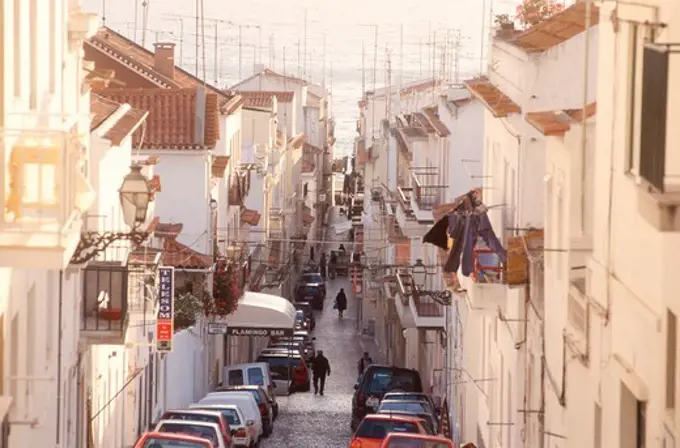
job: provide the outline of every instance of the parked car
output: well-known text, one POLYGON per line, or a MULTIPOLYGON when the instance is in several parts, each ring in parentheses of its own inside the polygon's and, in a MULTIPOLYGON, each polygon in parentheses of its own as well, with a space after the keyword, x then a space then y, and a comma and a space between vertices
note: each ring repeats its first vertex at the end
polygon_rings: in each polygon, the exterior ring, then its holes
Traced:
POLYGON ((224 441, 219 424, 202 421, 174 420, 162 420, 157 423, 154 432, 184 434, 201 438, 208 440, 213 444, 215 448, 225 448, 224 441))
POLYGON ((437 418, 436 412, 429 402, 424 400, 387 400, 383 398, 379 405, 377 412, 386 411, 386 412, 397 411, 418 414, 428 414, 433 424, 433 428, 435 431, 438 429, 436 424, 437 418))
POLYGON ((310 330, 312 331, 315 329, 316 323, 315 315, 312 306, 310 302, 303 301, 299 301, 294 304, 296 310, 303 311, 305 315, 310 321, 310 330))
POLYGON ((280 349, 287 349, 295 351, 302 356, 306 355, 305 354, 305 348, 303 342, 299 341, 298 342, 292 341, 283 341, 279 342, 273 342, 269 344, 266 348, 273 349, 279 348, 280 349))
POLYGON ((225 445, 228 448, 232 448, 231 431, 228 420, 226 418, 221 412, 217 411, 190 409, 186 409, 184 410, 173 410, 167 411, 162 415, 160 420, 178 420, 203 421, 218 424, 222 433, 225 445))
POLYGON ((351 429, 355 430, 365 415, 376 411, 384 395, 389 392, 422 392, 422 382, 418 371, 399 367, 382 365, 369 365, 361 377, 360 381, 355 387, 355 392, 352 401, 351 429))
POLYGON ((324 280, 320 273, 303 273, 296 288, 295 301, 306 301, 310 302, 313 308, 319 310, 323 310, 323 302, 326 297, 326 290, 324 280))
POLYGON ((436 413, 439 414, 441 413, 441 406, 436 403, 433 399, 431 395, 425 393, 407 392, 388 392, 383 396, 383 400, 405 400, 409 401, 413 400, 420 401, 425 401, 429 402, 433 409, 435 409, 436 413))
POLYGON ((311 330, 311 324, 308 318, 305 316, 303 311, 298 310, 295 317, 294 326, 295 330, 311 330))
POLYGON ((164 447, 191 448, 217 448, 210 441, 199 437, 191 436, 184 434, 165 433, 151 432, 147 432, 140 437, 135 444, 133 448, 155 448, 158 446, 164 447))
POLYGON ((211 404, 232 404, 238 406, 245 415, 246 419, 253 419, 257 431, 257 435, 256 444, 264 433, 264 428, 263 423, 259 409, 255 400, 251 394, 247 392, 241 393, 225 393, 209 394, 199 401, 198 405, 211 404))
POLYGON ((419 434, 397 433, 395 432, 390 434, 385 438, 379 448, 455 448, 455 447, 452 441, 444 437, 419 434))
POLYGON ((247 418, 243 412, 238 406, 230 404, 192 404, 189 409, 198 409, 215 410, 221 412, 228 421, 233 434, 232 441, 235 447, 254 447, 258 438, 257 431, 254 420, 247 418))
POLYGON ((271 341, 273 343, 290 342, 297 342, 303 344, 304 356, 305 360, 310 360, 314 356, 315 352, 315 344, 316 338, 311 336, 308 331, 300 330, 296 330, 292 337, 280 337, 272 338, 271 341))
POLYGON ((259 386, 251 386, 246 385, 242 386, 231 386, 223 387, 207 395, 209 396, 220 393, 238 393, 247 392, 252 394, 257 404, 263 423, 264 436, 267 437, 272 433, 274 420, 273 415, 273 410, 268 396, 263 388, 259 386))
POLYGON ((420 418, 425 429, 427 434, 432 435, 438 435, 437 422, 435 421, 430 413, 422 412, 414 412, 398 410, 378 410, 377 413, 378 414, 386 415, 409 416, 420 418))
POLYGON ((408 416, 398 416, 379 414, 370 414, 365 416, 357 428, 350 442, 350 448, 379 448, 382 442, 389 433, 405 433, 426 434, 426 430, 419 418, 408 416))
POLYGON ((281 387, 288 387, 289 393, 297 391, 309 391, 311 387, 310 375, 310 371, 304 359, 298 355, 290 352, 276 353, 263 354, 258 357, 258 362, 268 362, 269 364, 275 381, 281 381, 281 387))
POLYGON ((278 415, 279 408, 274 388, 275 389, 276 386, 272 378, 268 363, 246 363, 242 364, 238 364, 225 367, 224 372, 224 379, 223 384, 231 386, 246 385, 255 385, 263 387, 266 391, 269 398, 271 399, 274 412, 274 420, 278 415))

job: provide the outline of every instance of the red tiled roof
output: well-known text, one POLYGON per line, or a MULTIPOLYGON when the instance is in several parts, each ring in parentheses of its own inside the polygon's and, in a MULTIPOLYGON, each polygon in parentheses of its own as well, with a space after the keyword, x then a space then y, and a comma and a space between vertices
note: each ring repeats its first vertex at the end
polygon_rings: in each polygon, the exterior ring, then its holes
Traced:
MULTIPOLYGON (((572 6, 554 15, 508 40, 508 42, 517 46, 529 53, 542 52, 562 43, 585 31, 586 27, 586 2, 577 2, 572 6)), ((597 6, 591 5, 590 27, 595 26, 599 23, 599 10, 597 6)))
POLYGON ((230 158, 229 156, 221 156, 213 155, 212 158, 211 172, 213 177, 222 178, 224 177, 224 174, 229 162, 230 158))
POLYGON ((297 149, 303 146, 304 142, 305 142, 306 136, 302 133, 298 133, 297 135, 289 138, 288 143, 288 147, 292 149, 297 149))
MULTIPOLYGON (((567 109, 569 110, 555 111, 535 112, 527 113, 525 116, 526 121, 542 134, 546 136, 563 136, 566 132, 570 130, 572 123, 579 122, 583 119, 583 109, 567 109)), ((586 118, 594 116, 596 112, 596 103, 591 103, 585 108, 586 118)))
POLYGON ((218 95, 220 111, 225 114, 233 113, 242 103, 242 98, 238 96, 233 96, 209 84, 180 68, 176 66, 174 79, 170 79, 154 69, 155 61, 154 53, 107 27, 101 27, 96 34, 86 41, 85 44, 102 52, 127 68, 133 70, 163 88, 193 88, 204 86, 212 93, 218 95))
POLYGON ((159 223, 155 226, 155 234, 158 236, 176 236, 180 234, 183 228, 183 223, 159 223))
POLYGON ((273 107, 273 98, 276 97, 277 103, 289 103, 293 101, 294 96, 294 92, 257 91, 229 91, 242 97, 244 101, 244 106, 248 107, 270 109, 273 107))
POLYGON ((430 133, 434 133, 435 129, 423 114, 419 112, 414 112, 412 115, 413 124, 422 127, 426 132, 430 133))
MULTIPOLYGON (((111 142, 115 146, 120 145, 124 139, 134 132, 144 121, 147 117, 147 111, 130 108, 124 115, 120 116, 116 122, 107 130, 103 137, 111 142)), ((93 115, 91 123, 90 130, 93 131, 100 127, 109 117, 123 105, 96 94, 92 93, 90 97, 90 107, 93 115)))
POLYGON ((469 80, 464 82, 465 85, 472 95, 484 104, 487 109, 491 112, 494 117, 498 118, 505 117, 512 113, 521 113, 521 108, 495 86, 486 78, 482 77, 469 80))
POLYGON ((258 226, 261 216, 261 215, 258 211, 245 208, 241 210, 240 217, 242 223, 245 223, 251 226, 258 226))
POLYGON ((194 269, 209 269, 212 265, 212 257, 202 254, 179 242, 173 237, 167 237, 164 241, 162 259, 162 263, 167 266, 172 266, 177 268, 194 269))
POLYGON ((95 92, 119 103, 127 103, 137 109, 148 111, 148 115, 145 132, 137 131, 133 134, 133 146, 145 149, 195 149, 214 148, 219 138, 219 116, 217 106, 217 95, 210 93, 206 94, 204 117, 204 140, 202 144, 194 135, 195 131, 197 89, 108 89, 95 92))
POLYGON ((439 115, 438 109, 435 105, 435 107, 427 107, 423 109, 423 113, 426 118, 437 134, 441 137, 445 137, 450 135, 450 131, 446 125, 440 120, 439 115))

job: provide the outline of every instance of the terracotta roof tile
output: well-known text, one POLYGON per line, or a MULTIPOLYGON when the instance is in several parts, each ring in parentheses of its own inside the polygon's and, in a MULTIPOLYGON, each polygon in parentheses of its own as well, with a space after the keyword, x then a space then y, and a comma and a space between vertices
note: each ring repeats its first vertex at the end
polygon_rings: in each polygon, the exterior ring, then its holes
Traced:
POLYGON ((154 53, 107 27, 101 27, 96 34, 87 40, 85 44, 102 52, 126 67, 133 70, 151 80, 161 88, 194 88, 204 86, 212 93, 218 95, 220 111, 225 114, 232 113, 238 106, 241 98, 229 94, 209 84, 204 83, 204 81, 176 66, 174 79, 170 79, 154 69, 154 53))
POLYGON ((521 108, 495 86, 486 78, 482 77, 463 82, 467 88, 475 98, 482 102, 485 106, 492 114, 495 118, 505 117, 512 113, 521 113, 521 108))
POLYGON ((414 138, 427 138, 428 136, 427 132, 425 129, 416 127, 403 127, 405 128, 400 128, 400 133, 402 133, 405 137, 414 138))
POLYGON ((167 266, 172 266, 177 268, 194 269, 209 269, 212 265, 212 257, 198 252, 179 242, 173 237, 167 237, 164 241, 162 259, 162 263, 167 266))
POLYGON ((241 210, 240 216, 241 222, 247 224, 251 226, 258 226, 261 216, 261 215, 258 211, 245 208, 241 210))
POLYGON ((273 98, 276 97, 277 103, 292 103, 295 92, 257 91, 242 91, 228 91, 232 93, 240 95, 244 100, 244 106, 249 107, 256 108, 271 109, 273 106, 273 98))
POLYGON ((180 234, 183 228, 183 223, 161 223, 160 222, 156 225, 155 232, 156 236, 176 236, 180 234))
POLYGON ((428 107, 423 109, 424 118, 425 116, 430 124, 434 129, 437 134, 441 137, 445 137, 450 135, 450 131, 446 125, 440 120, 439 116, 438 107, 428 107))
MULTIPOLYGON (((562 136, 571 129, 571 124, 579 122, 583 119, 583 109, 567 109, 569 110, 555 111, 535 112, 527 113, 525 117, 526 121, 542 134, 546 136, 562 136)), ((586 107, 586 119, 594 116, 596 112, 596 103, 592 103, 586 107)))
MULTIPOLYGON (((130 108, 123 116, 119 117, 117 121, 107 130, 103 137, 111 142, 113 146, 118 146, 144 122, 148 114, 146 111, 130 108)), ((93 116, 91 123, 91 132, 99 127, 115 112, 122 106, 121 104, 96 94, 92 93, 90 97, 90 105, 93 116)))
MULTIPOLYGON (((586 27, 586 2, 577 2, 572 6, 556 14, 519 34, 507 41, 529 53, 542 52, 562 43, 585 31, 586 27)), ((596 5, 591 5, 591 21, 590 26, 596 26, 599 22, 599 10, 596 5)))
POLYGON ((211 172, 213 177, 219 178, 223 178, 224 174, 229 162, 230 158, 229 156, 221 156, 213 155, 212 158, 211 172))
POLYGON ((214 148, 219 138, 219 115, 217 109, 217 96, 210 93, 206 94, 204 143, 200 142, 194 135, 195 130, 197 89, 108 89, 95 92, 119 103, 127 103, 137 109, 148 111, 148 115, 145 132, 136 131, 133 136, 133 146, 145 149, 195 149, 214 148))
POLYGON ((300 148, 304 145, 306 138, 306 136, 302 133, 298 133, 297 135, 289 138, 288 143, 288 147, 291 149, 296 149, 300 148))
POLYGON ((427 133, 434 133, 435 129, 428 120, 423 113, 417 112, 412 113, 412 123, 421 127, 424 128, 427 133))

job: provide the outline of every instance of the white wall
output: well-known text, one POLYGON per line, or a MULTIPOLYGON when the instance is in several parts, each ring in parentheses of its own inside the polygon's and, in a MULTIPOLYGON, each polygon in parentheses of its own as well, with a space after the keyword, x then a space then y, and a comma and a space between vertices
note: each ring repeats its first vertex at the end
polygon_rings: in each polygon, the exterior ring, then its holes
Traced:
POLYGON ((161 152, 154 152, 161 158, 155 168, 156 173, 160 176, 162 184, 162 193, 157 195, 155 202, 155 212, 162 222, 183 223, 182 233, 178 236, 178 241, 189 246, 193 249, 206 254, 211 254, 210 237, 210 219, 209 168, 208 154, 187 151, 161 152))
POLYGON ((167 355, 166 365, 167 375, 165 379, 166 397, 166 409, 180 409, 185 408, 203 398, 208 391, 203 386, 205 378, 210 373, 205 371, 203 355, 203 340, 195 326, 175 334, 173 338, 173 352, 167 355))

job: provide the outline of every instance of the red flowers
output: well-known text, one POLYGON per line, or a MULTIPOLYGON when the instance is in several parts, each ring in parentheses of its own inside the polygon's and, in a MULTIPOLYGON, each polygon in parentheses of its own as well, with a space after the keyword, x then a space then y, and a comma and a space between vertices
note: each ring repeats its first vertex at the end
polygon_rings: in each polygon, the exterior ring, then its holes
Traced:
POLYGON ((205 312, 210 315, 223 316, 229 315, 236 311, 238 307, 238 303, 241 293, 235 273, 223 261, 217 265, 214 275, 213 288, 213 305, 205 312))
POLYGON ((562 3, 559 3, 555 0, 524 0, 521 4, 516 7, 516 19, 525 27, 531 27, 543 21, 549 17, 563 10, 564 6, 562 3))

